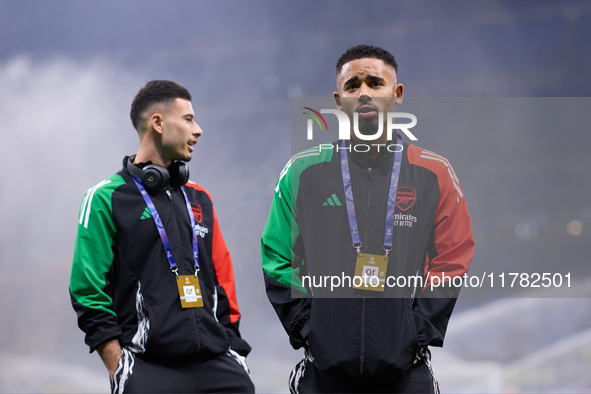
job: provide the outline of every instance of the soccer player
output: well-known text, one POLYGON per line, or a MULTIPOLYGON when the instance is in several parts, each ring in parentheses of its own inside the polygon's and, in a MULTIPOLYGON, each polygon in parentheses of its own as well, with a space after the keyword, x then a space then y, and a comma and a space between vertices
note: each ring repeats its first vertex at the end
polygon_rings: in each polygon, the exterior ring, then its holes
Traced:
POLYGON ((262 235, 262 261, 267 294, 295 349, 305 348, 304 357, 293 369, 289 381, 290 391, 303 393, 338 392, 437 393, 439 389, 431 367, 429 346, 442 346, 447 326, 459 289, 449 284, 449 278, 465 275, 475 251, 471 223, 462 188, 448 160, 437 154, 406 143, 395 132, 391 140, 387 140, 387 117, 404 98, 404 86, 397 81, 398 65, 393 55, 379 47, 360 45, 348 49, 335 65, 337 90, 333 95, 338 109, 349 115, 352 138, 332 143, 332 148, 314 147, 292 157, 279 177, 267 222, 262 235), (337 290, 315 287, 314 278, 341 278, 346 287, 337 290), (417 279, 402 288, 390 288, 390 278, 413 278, 417 279), (446 285, 431 289, 431 278, 448 278, 446 285))

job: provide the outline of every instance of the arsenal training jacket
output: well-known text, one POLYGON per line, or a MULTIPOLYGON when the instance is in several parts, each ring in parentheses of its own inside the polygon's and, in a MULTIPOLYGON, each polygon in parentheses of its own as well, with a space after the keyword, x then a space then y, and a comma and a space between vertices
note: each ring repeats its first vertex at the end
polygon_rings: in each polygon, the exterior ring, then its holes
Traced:
MULTIPOLYGON (((295 348, 305 347, 316 366, 322 371, 353 376, 399 375, 413 364, 416 355, 428 346, 442 346, 447 324, 455 303, 458 289, 453 287, 430 289, 431 278, 452 278, 467 273, 474 251, 470 218, 460 183, 448 160, 441 156, 413 145, 404 144, 396 201, 393 229, 393 247, 388 257, 387 275, 390 279, 380 292, 354 289, 345 279, 354 277, 357 254, 352 242, 341 171, 340 158, 336 143, 317 146, 293 156, 280 175, 261 242, 264 278, 267 294, 295 348), (421 281, 402 281, 412 277, 421 277, 421 281)), ((365 155, 347 145, 354 203, 362 253, 384 255, 384 241, 387 205, 394 155, 384 147, 375 161, 369 161, 365 155)))
MULTIPOLYGON (((79 327, 86 333, 85 341, 92 352, 103 342, 117 337, 122 346, 146 357, 170 358, 218 355, 226 352, 230 347, 245 356, 251 348, 241 337, 238 329, 240 314, 237 303, 231 258, 221 233, 210 195, 204 188, 190 181, 184 187, 191 206, 197 233, 200 270, 199 279, 204 307, 182 309, 176 277, 170 268, 163 245, 153 218, 133 179, 125 167, 126 159, 122 170, 88 190, 81 205, 69 288, 72 304, 77 314, 79 327)), ((164 190, 148 191, 166 231, 180 275, 192 275, 195 271, 193 257, 191 224, 185 200, 180 188, 168 185, 164 190)))

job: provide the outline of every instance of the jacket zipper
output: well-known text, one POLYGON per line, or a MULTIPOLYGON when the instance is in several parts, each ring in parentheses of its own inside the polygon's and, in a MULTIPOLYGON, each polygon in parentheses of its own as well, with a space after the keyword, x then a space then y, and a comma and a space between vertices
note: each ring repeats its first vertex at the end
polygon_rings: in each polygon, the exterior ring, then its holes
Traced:
MULTIPOLYGON (((169 189, 168 191, 168 188, 165 192, 168 198, 172 214, 176 229, 176 237, 179 245, 183 244, 181 237, 180 230, 180 224, 177 220, 175 210, 174 211, 173 197, 169 189)), ((179 264, 183 259, 183 252, 182 248, 179 249, 180 253, 180 255, 179 264)))
MULTIPOLYGON (((180 228, 181 224, 177 221, 176 214, 174 210, 173 197, 169 189, 166 189, 166 194, 168 198, 170 205, 173 217, 174 222, 176 225, 176 236, 180 245, 183 245, 181 237, 180 228)), ((201 347, 200 344, 199 330, 196 323, 197 318, 195 314, 194 308, 190 308, 193 316, 193 323, 195 331, 195 335, 197 344, 197 351, 199 351, 201 347)), ((179 264, 183 259, 183 251, 180 247, 180 257, 179 264)), ((190 230, 193 231, 193 229, 190 230)))
MULTIPOLYGON (((364 373, 365 349, 365 308, 366 304, 364 295, 361 300, 362 304, 361 329, 360 360, 360 374, 363 375, 364 373)), ((373 171, 371 167, 367 169, 367 173, 369 177, 368 185, 367 198, 367 208, 365 224, 365 244, 367 249, 367 240, 369 229, 369 217, 370 207, 371 187, 373 171)))
POLYGON ((364 362, 365 356, 364 358, 365 348, 365 296, 363 296, 361 302, 362 300, 362 311, 361 324, 362 322, 361 331, 361 345, 360 366, 360 374, 363 375, 364 373, 364 362))

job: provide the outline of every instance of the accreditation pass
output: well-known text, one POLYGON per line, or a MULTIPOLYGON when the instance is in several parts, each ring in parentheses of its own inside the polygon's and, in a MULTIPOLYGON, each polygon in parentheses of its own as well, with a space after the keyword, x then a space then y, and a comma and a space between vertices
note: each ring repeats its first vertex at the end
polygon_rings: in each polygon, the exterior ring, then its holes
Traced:
POLYGON ((388 256, 368 254, 359 254, 356 261, 355 276, 353 282, 353 288, 382 292, 384 291, 384 287, 385 275, 387 270, 388 256))
POLYGON ((177 282, 181 304, 182 308, 188 308, 203 307, 203 298, 200 289, 199 281, 197 275, 181 275, 177 277, 177 282))

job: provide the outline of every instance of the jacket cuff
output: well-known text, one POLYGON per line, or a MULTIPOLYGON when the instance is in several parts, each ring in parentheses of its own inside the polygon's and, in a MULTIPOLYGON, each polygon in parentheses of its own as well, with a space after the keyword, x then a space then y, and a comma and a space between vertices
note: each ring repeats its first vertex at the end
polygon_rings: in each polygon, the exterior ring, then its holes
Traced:
POLYGON ((300 331, 300 336, 304 342, 307 342, 309 331, 309 322, 306 322, 300 331))
POLYGON ((240 355, 245 357, 249 354, 251 350, 251 346, 243 339, 239 337, 233 336, 229 336, 229 341, 231 349, 235 351, 240 354, 240 355))
POLYGON ((294 349, 298 349, 306 346, 306 341, 309 334, 309 330, 310 308, 302 308, 306 312, 301 313, 298 319, 294 322, 290 328, 290 343, 294 349))
POLYGON ((101 344, 110 340, 115 339, 119 339, 121 336, 121 330, 117 325, 112 327, 102 327, 96 330, 88 331, 85 338, 85 342, 89 347, 90 353, 94 352, 101 344))

